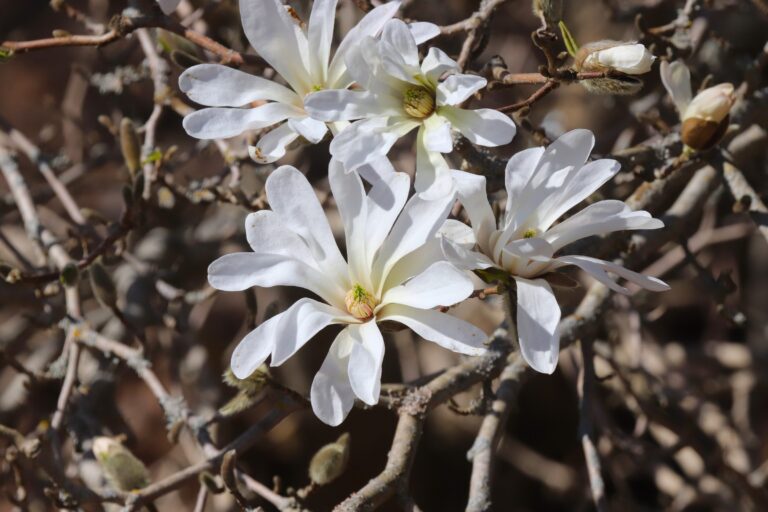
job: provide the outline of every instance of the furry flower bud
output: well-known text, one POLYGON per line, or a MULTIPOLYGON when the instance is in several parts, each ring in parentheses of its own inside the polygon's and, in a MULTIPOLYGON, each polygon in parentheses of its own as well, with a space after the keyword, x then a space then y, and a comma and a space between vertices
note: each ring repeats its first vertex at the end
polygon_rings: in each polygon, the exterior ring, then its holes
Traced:
POLYGON ((99 464, 102 468, 107 478, 113 486, 119 490, 127 492, 146 487, 149 483, 149 474, 146 466, 118 441, 108 437, 96 437, 93 442, 92 450, 99 464))
MULTIPOLYGON (((655 58, 642 44, 608 40, 602 40, 582 46, 576 54, 574 68, 579 72, 600 72, 605 73, 613 71, 627 75, 639 75, 649 72, 655 58)), ((587 80, 579 82, 589 91, 596 93, 625 95, 637 93, 642 87, 642 81, 631 76, 612 76, 587 80)))
POLYGON ((682 115, 682 125, 681 136, 684 143, 691 148, 698 150, 705 150, 715 145, 720 139, 727 128, 730 110, 735 100, 733 84, 724 83, 703 90, 692 99, 682 115))
POLYGON ((309 476, 312 482, 318 485, 324 485, 329 483, 336 479, 343 473, 346 468, 349 456, 349 434, 345 433, 340 436, 336 442, 325 445, 314 455, 310 463, 309 470, 309 476))

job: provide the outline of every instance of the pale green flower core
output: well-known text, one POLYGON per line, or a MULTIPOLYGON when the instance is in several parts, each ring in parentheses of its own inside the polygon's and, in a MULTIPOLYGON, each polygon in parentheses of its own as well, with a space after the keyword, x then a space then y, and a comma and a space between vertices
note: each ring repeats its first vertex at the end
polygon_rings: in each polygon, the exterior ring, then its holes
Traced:
POLYGON ((523 234, 523 238, 527 239, 535 237, 537 234, 537 230, 533 228, 528 228, 523 234))
POLYGON ((372 317, 375 306, 376 307, 377 303, 376 299, 364 288, 359 284, 355 284, 347 293, 345 297, 345 304, 349 313, 353 315, 354 317, 362 320, 366 320, 372 317))
POLYGON ((403 95, 403 107, 406 113, 412 117, 419 119, 425 118, 431 115, 435 109, 435 102, 434 95, 430 91, 423 87, 417 86, 407 88, 403 95))

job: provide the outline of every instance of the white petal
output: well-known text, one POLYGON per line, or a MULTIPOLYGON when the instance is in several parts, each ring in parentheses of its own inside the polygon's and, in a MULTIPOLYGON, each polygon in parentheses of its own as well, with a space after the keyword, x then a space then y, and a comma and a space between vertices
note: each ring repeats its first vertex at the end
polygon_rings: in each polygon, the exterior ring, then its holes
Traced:
POLYGON ((594 53, 599 63, 624 73, 629 74, 643 74, 650 71, 655 58, 641 43, 619 45, 605 49, 594 53))
POLYGON ((327 84, 329 88, 347 88, 353 80, 347 70, 345 61, 347 53, 358 46, 364 38, 378 34, 386 22, 395 15, 400 6, 400 1, 392 1, 378 6, 367 13, 346 35, 339 45, 329 67, 327 84))
POLYGON ((536 371, 547 374, 553 373, 556 367, 559 355, 559 336, 557 328, 561 315, 561 311, 556 299, 548 283, 542 279, 530 280, 516 277, 517 293, 517 327, 520 350, 525 360, 536 371))
POLYGON ((516 126, 509 116, 495 110, 489 109, 466 110, 448 106, 438 108, 438 113, 451 121, 453 127, 473 143, 483 146, 492 147, 508 144, 513 138, 516 132, 516 126))
POLYGON ((449 75, 443 82, 440 82, 437 86, 437 92, 436 99, 438 105, 458 105, 466 100, 478 91, 486 86, 487 82, 485 78, 473 75, 459 74, 449 75))
MULTIPOLYGON (((440 152, 431 150, 427 147, 427 130, 423 124, 418 131, 416 147, 416 171, 414 187, 424 198, 434 198, 443 193, 451 193, 453 188, 451 173, 447 162, 440 152)), ((433 130, 433 143, 440 144, 439 138, 441 135, 438 130, 433 130)), ((448 141, 453 142, 450 138, 450 125, 446 122, 444 126, 448 128, 448 141)))
POLYGON ((187 69, 179 76, 179 88, 193 101, 206 106, 217 107, 241 107, 258 100, 268 100, 288 104, 301 105, 301 100, 295 92, 275 82, 240 71, 229 67, 217 64, 200 64, 187 69))
POLYGON ((374 263, 374 275, 379 279, 373 279, 380 283, 384 281, 392 267, 403 257, 422 246, 428 241, 432 239, 447 217, 454 202, 454 194, 447 194, 442 197, 429 200, 417 195, 413 196, 406 204, 379 252, 374 263))
POLYGON ((164 13, 164 14, 169 15, 173 13, 176 9, 181 0, 157 0, 159 5, 164 13))
POLYGON ((326 301, 339 307, 344 307, 344 297, 347 287, 341 287, 328 276, 307 264, 299 260, 275 254, 233 253, 222 256, 210 264, 208 268, 208 280, 212 287, 224 291, 241 291, 254 286, 266 287, 279 286, 294 286, 309 290, 321 297, 326 301))
POLYGON ((484 176, 476 175, 461 171, 453 171, 454 184, 458 193, 459 200, 467 213, 478 243, 483 252, 490 253, 490 235, 494 231, 496 223, 486 190, 486 180, 484 176))
POLYGON ((326 125, 324 122, 315 120, 310 117, 299 118, 289 119, 287 123, 293 131, 297 132, 309 142, 315 144, 321 141, 325 136, 328 130, 326 125))
POLYGON ((349 359, 348 371, 350 384, 356 396, 368 405, 374 405, 378 402, 380 393, 382 365, 385 349, 383 337, 375 321, 371 320, 362 324, 351 325, 346 329, 354 342, 349 359))
POLYGON ((682 116, 692 99, 692 92, 690 80, 690 72, 683 61, 678 60, 672 63, 663 60, 660 67, 660 74, 662 82, 675 104, 678 111, 682 116))
POLYGON ((624 202, 615 200, 604 200, 590 205, 552 228, 542 235, 556 250, 574 241, 594 235, 601 235, 620 230, 656 229, 665 226, 661 220, 652 218, 647 211, 632 211, 624 202))
POLYGON ((414 37, 406 24, 402 21, 398 19, 391 19, 385 24, 380 38, 382 42, 391 46, 406 66, 410 68, 419 67, 419 62, 418 51, 414 37))
POLYGON ((471 227, 456 219, 447 219, 443 224, 439 230, 437 236, 446 238, 451 241, 467 248, 472 248, 476 243, 476 237, 471 227))
POLYGON ((288 258, 296 259, 316 268, 317 265, 305 242, 295 233, 286 226, 275 212, 268 210, 262 210, 248 214, 245 220, 245 231, 248 242, 254 252, 258 254, 275 254, 282 255, 288 258))
POLYGON ((278 325, 282 317, 288 313, 289 309, 270 318, 262 323, 243 338, 232 353, 230 365, 235 376, 239 379, 244 379, 250 376, 257 368, 263 364, 272 352, 279 337, 278 325))
MULTIPOLYGON (((585 164, 594 146, 595 139, 591 131, 584 129, 576 129, 565 133, 552 142, 545 150, 539 161, 538 166, 529 185, 533 187, 538 187, 547 182, 553 173, 568 167, 578 168, 585 164)), ((526 189, 526 193, 530 191, 530 187, 526 189)))
POLYGON ((484 344, 488 336, 481 330, 469 323, 447 314, 432 310, 425 310, 397 304, 391 304, 383 308, 377 318, 380 322, 388 320, 404 324, 424 339, 431 341, 449 350, 466 355, 479 355, 485 352, 484 344))
POLYGON ((283 124, 273 129, 268 133, 261 137, 256 146, 249 146, 249 154, 252 159, 258 163, 264 164, 275 162, 284 156, 286 152, 286 146, 298 138, 299 134, 287 123, 283 124))
POLYGON ((243 28, 251 45, 291 86, 297 93, 302 94, 311 90, 313 85, 309 70, 309 63, 302 49, 306 47, 306 37, 287 12, 283 3, 278 0, 239 0, 243 28))
POLYGON ((408 194, 410 186, 410 179, 406 173, 392 172, 389 175, 374 183, 366 199, 368 212, 366 230, 366 268, 371 269, 374 258, 390 231, 408 198, 408 194))
POLYGON ((362 118, 367 118, 382 115, 402 115, 402 102, 396 102, 391 97, 379 96, 367 91, 337 90, 324 90, 309 95, 305 98, 304 105, 305 110, 315 119, 327 121, 352 120, 362 118))
POLYGON ((337 426, 346 418, 354 404, 355 396, 349 380, 348 369, 350 354, 354 341, 349 337, 348 329, 344 329, 339 333, 331 346, 327 355, 321 367, 313 380, 310 393, 311 402, 313 411, 318 418, 325 423, 332 426, 337 426))
POLYGON ((276 343, 272 353, 271 366, 278 366, 282 364, 300 349, 310 339, 321 330, 329 325, 354 322, 355 318, 334 307, 308 298, 303 298, 298 301, 282 315, 277 330, 279 334, 279 339, 276 343))
POLYGON ((372 287, 370 266, 367 261, 366 237, 367 218, 368 214, 366 196, 360 176, 354 172, 346 173, 339 161, 332 160, 329 167, 329 183, 343 223, 346 240, 347 259, 352 281, 370 290, 372 287))
POLYGON ((421 309, 429 309, 441 306, 450 306, 467 298, 473 291, 472 281, 467 274, 445 261, 438 261, 421 273, 403 284, 386 291, 380 304, 396 303, 421 309))
POLYGON ((183 127, 190 136, 201 139, 213 139, 234 137, 246 131, 264 128, 272 125, 291 117, 301 117, 305 115, 301 110, 294 106, 280 103, 268 103, 259 107, 246 109, 232 108, 207 108, 196 111, 184 117, 183 122, 183 127))
POLYGON ((300 171, 290 166, 282 166, 274 171, 267 180, 265 187, 268 200, 272 208, 286 225, 304 239, 318 264, 324 271, 326 280, 341 284, 343 288, 348 288, 347 266, 338 248, 324 212, 311 185, 300 171))
POLYGON ((424 133, 423 137, 424 145, 427 150, 443 153, 448 153, 452 151, 453 147, 453 143, 451 135, 451 124, 444 118, 434 114, 424 120, 423 125, 424 133))
POLYGON ((311 73, 317 85, 326 83, 327 74, 335 21, 337 0, 315 0, 313 3, 307 30, 309 49, 311 73))
POLYGON ((408 27, 417 45, 421 44, 440 35, 441 32, 438 26, 429 22, 410 22, 408 27))
POLYGON ((666 291, 670 289, 669 285, 658 279, 650 276, 646 276, 632 271, 614 263, 585 256, 571 255, 573 256, 564 256, 557 258, 556 262, 578 266, 600 282, 615 291, 625 294, 630 294, 627 289, 619 285, 609 276, 607 272, 615 274, 648 290, 657 292, 666 291))
POLYGON ((377 117, 372 119, 357 121, 346 128, 332 140, 330 147, 330 151, 333 156, 341 161, 347 171, 352 171, 363 165, 369 164, 385 156, 394 144, 400 137, 419 125, 414 121, 405 119, 398 121, 388 118, 377 117))
POLYGON ((458 72, 460 68, 457 63, 444 52, 438 48, 432 46, 427 54, 421 64, 421 71, 430 81, 436 87, 439 79, 445 74, 458 72))
POLYGON ((467 270, 484 269, 497 266, 485 255, 462 246, 446 237, 441 239, 441 247, 445 258, 454 265, 460 268, 467 270))

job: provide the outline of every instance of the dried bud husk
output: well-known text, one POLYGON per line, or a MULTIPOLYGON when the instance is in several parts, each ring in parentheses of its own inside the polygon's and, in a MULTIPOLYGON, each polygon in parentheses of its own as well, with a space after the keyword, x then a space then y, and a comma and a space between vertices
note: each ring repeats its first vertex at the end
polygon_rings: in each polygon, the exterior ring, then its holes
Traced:
POLYGON ((309 467, 309 475, 310 479, 314 484, 323 485, 330 483, 339 477, 345 471, 349 457, 349 443, 350 437, 348 433, 343 433, 336 442, 324 446, 312 457, 309 467))
POLYGON ((706 89, 695 96, 686 108, 682 116, 681 138, 686 146, 699 151, 708 149, 716 145, 725 133, 728 127, 730 110, 735 100, 733 84, 724 83, 706 89))
POLYGON ((562 19, 562 0, 533 0, 532 7, 534 14, 542 20, 542 22, 548 26, 556 26, 558 22, 562 19))
POLYGON ((133 179, 141 166, 141 144, 133 122, 127 118, 122 118, 120 125, 120 141, 123 158, 126 165, 133 179))
POLYGON ((118 441, 108 437, 98 437, 93 440, 93 452, 111 485, 120 491, 129 492, 146 487, 149 483, 149 473, 145 465, 118 441))
POLYGON ((64 286, 69 288, 73 287, 77 285, 79 281, 80 274, 78 266, 74 263, 70 262, 65 265, 62 269, 60 273, 60 281, 64 286))
POLYGON ((112 278, 100 262, 97 261, 92 263, 88 270, 89 278, 93 293, 97 300, 103 305, 111 309, 115 308, 117 304, 117 294, 115 285, 112 278))

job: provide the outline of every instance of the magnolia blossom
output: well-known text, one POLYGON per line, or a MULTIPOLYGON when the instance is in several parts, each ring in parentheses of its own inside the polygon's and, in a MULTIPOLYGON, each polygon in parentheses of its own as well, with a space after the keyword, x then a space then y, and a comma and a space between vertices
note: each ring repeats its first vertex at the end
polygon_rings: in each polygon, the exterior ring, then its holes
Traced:
POLYGON ((156 0, 163 12, 167 15, 173 13, 181 0, 156 0))
MULTIPOLYGON (((262 129, 279 123, 283 123, 262 137, 249 151, 252 158, 261 163, 275 162, 285 154, 286 146, 301 136, 312 144, 323 139, 328 129, 325 123, 308 116, 304 109, 303 100, 309 93, 323 89, 346 88, 353 82, 343 58, 364 39, 377 34, 383 26, 398 10, 400 2, 389 2, 370 11, 344 38, 334 56, 330 58, 337 0, 314 0, 306 30, 294 11, 277 0, 240 0, 240 12, 246 36, 258 53, 286 82, 287 86, 218 64, 201 64, 188 69, 179 77, 179 87, 195 102, 211 107, 200 110, 186 116, 182 124, 189 135, 202 139, 229 138, 250 130, 262 129)), ((436 25, 418 22, 410 27, 421 41, 437 34, 436 25)))
POLYGON ((515 125, 509 117, 492 109, 466 110, 457 106, 486 85, 486 80, 479 76, 460 74, 458 64, 438 48, 431 48, 420 64, 416 41, 402 21, 392 19, 385 25, 379 41, 369 37, 360 41, 359 51, 347 53, 347 68, 362 90, 328 90, 309 95, 305 101, 305 108, 314 118, 326 121, 359 120, 342 130, 333 140, 330 147, 331 154, 342 162, 347 170, 351 171, 386 155, 397 139, 418 127, 416 190, 422 192, 435 184, 439 176, 435 153, 448 153, 454 148, 450 128, 455 128, 473 143, 484 146, 497 146, 509 143, 515 134, 515 125))
POLYGON ((670 95, 679 113, 682 124, 681 136, 685 144, 692 148, 700 150, 707 149, 717 143, 727 127, 727 119, 735 99, 733 85, 729 83, 723 83, 703 90, 693 97, 689 70, 681 60, 670 63, 664 61, 661 65, 660 71, 662 82, 670 95))
POLYGON ((378 403, 384 344, 378 322, 401 322, 423 338, 459 353, 473 355, 482 353, 486 335, 476 327, 433 308, 452 305, 467 298, 474 289, 469 277, 442 258, 436 236, 455 201, 450 191, 431 201, 418 196, 407 199, 410 181, 407 175, 390 169, 386 178, 374 184, 367 196, 358 173, 347 173, 334 161, 329 171, 330 186, 344 224, 347 252, 346 261, 339 250, 321 206, 308 180, 294 167, 282 166, 272 173, 266 183, 266 191, 272 210, 253 213, 246 218, 246 235, 253 252, 224 255, 210 265, 208 279, 214 288, 234 292, 254 286, 295 286, 305 288, 323 299, 302 298, 285 311, 262 323, 239 343, 232 356, 231 367, 237 378, 249 377, 271 354, 271 366, 281 365, 321 329, 334 323, 345 326, 337 336, 311 386, 311 404, 316 415, 329 425, 338 425, 346 417, 356 397, 370 405, 378 403))
POLYGON ((603 159, 586 163, 594 143, 594 137, 589 130, 574 130, 563 135, 546 148, 531 148, 514 155, 507 164, 505 178, 508 197, 505 215, 497 223, 486 195, 485 177, 457 172, 455 180, 460 199, 471 221, 472 229, 465 227, 465 233, 442 237, 443 249, 450 262, 467 269, 499 269, 509 274, 516 284, 517 304, 516 321, 521 352, 526 361, 537 371, 548 374, 553 372, 557 364, 559 349, 559 336, 557 329, 561 314, 557 301, 547 280, 547 275, 566 265, 576 265, 613 290, 624 293, 629 291, 614 281, 608 272, 653 291, 667 290, 668 286, 658 279, 638 274, 613 263, 581 255, 555 256, 561 249, 579 239, 620 230, 657 229, 664 225, 645 211, 632 211, 623 201, 605 200, 592 204, 558 224, 557 219, 589 196, 618 172, 619 164, 613 160, 603 159))
POLYGON ((580 67, 580 71, 604 71, 613 70, 632 75, 644 74, 650 71, 655 58, 644 45, 638 43, 613 41, 599 41, 583 46, 580 50, 583 55, 583 61, 580 67))

